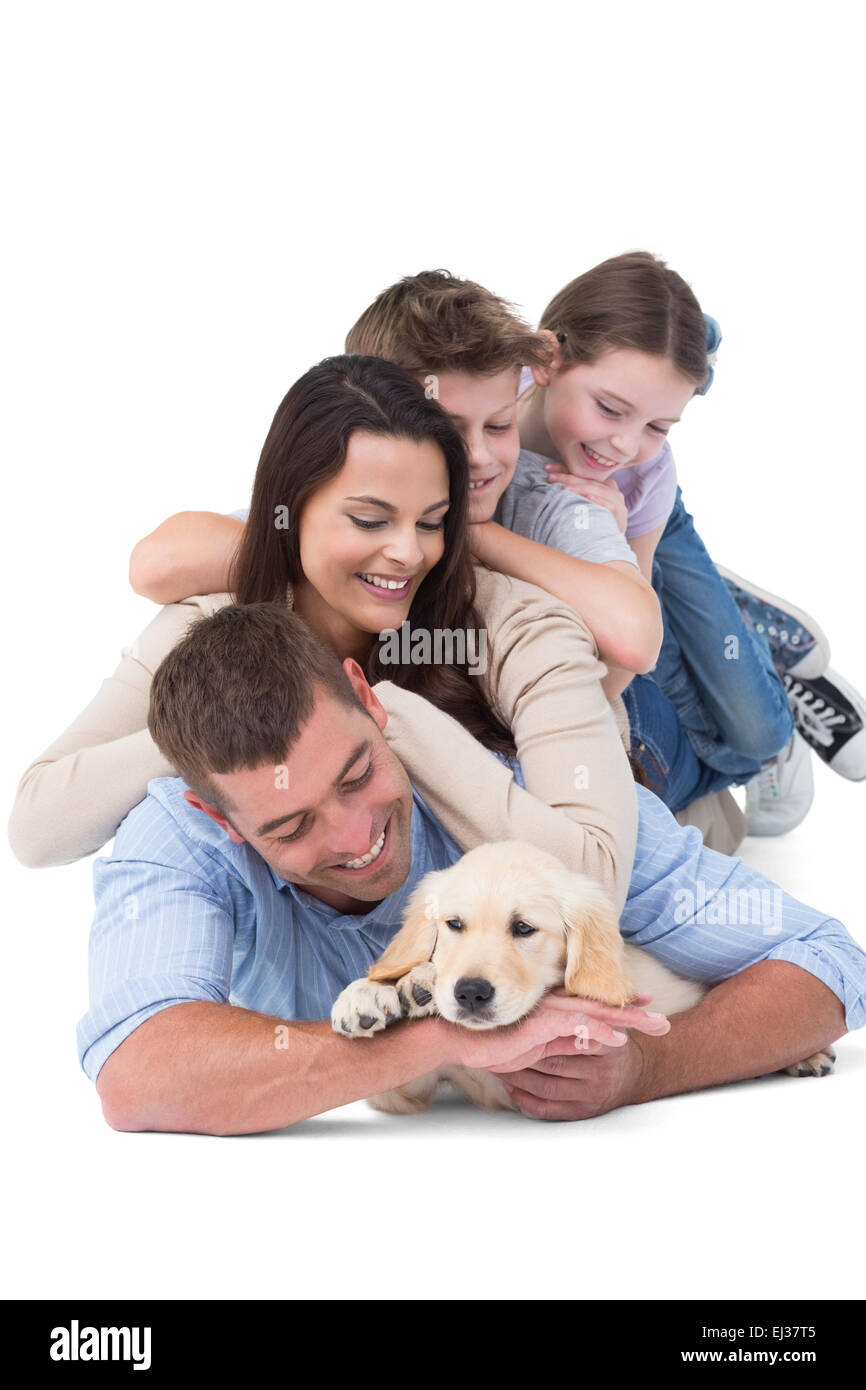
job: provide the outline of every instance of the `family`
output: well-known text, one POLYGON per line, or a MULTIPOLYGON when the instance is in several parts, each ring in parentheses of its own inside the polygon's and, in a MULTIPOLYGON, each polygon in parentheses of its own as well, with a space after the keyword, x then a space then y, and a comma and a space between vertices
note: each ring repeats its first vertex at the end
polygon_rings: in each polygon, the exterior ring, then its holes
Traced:
POLYGON ((349 332, 344 352, 309 369, 280 403, 261 453, 247 513, 179 513, 134 547, 132 586, 162 606, 87 708, 23 773, 8 830, 14 853, 28 866, 68 863, 114 842, 110 855, 95 860, 89 1009, 78 1025, 78 1054, 112 1128, 234 1134, 279 1128, 454 1064, 497 1072, 522 1113, 544 1119, 578 1120, 675 1093, 784 1070, 822 1075, 832 1042, 866 1022, 866 954, 841 923, 807 907, 732 856, 745 834, 780 834, 802 821, 812 800, 811 755, 851 780, 866 780, 866 702, 829 664, 827 639, 809 614, 713 564, 685 509, 667 436, 692 398, 708 390, 720 334, 683 279, 656 257, 638 252, 612 258, 574 280, 549 303, 536 332, 484 287, 437 270, 405 278, 381 293, 349 332), (537 845, 601 886, 616 909, 622 937, 684 977, 712 986, 696 1006, 668 1021, 639 996, 618 1009, 554 990, 519 1024, 480 1033, 431 1016, 383 1030, 360 1045, 331 1030, 333 1000, 384 953, 419 882, 478 845, 507 839, 537 845), (772 920, 708 909, 772 893, 772 920), (729 792, 731 785, 746 785, 745 816, 729 792))

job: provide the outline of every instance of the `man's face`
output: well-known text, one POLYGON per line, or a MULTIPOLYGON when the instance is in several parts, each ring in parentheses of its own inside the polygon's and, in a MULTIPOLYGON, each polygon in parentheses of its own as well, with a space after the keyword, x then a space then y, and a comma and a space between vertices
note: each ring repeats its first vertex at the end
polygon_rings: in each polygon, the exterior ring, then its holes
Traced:
POLYGON ((344 913, 365 912, 405 883, 411 864, 409 832, 413 798, 407 774, 381 734, 388 717, 353 661, 344 666, 365 707, 349 708, 319 689, 313 711, 282 765, 263 764, 253 769, 211 776, 228 816, 188 791, 187 800, 219 823, 234 842, 248 842, 280 877, 303 888, 344 913))
MULTIPOLYGON (((490 520, 500 498, 513 477, 520 449, 517 415, 517 397, 521 370, 510 368, 491 376, 472 375, 465 372, 436 372, 437 398, 460 432, 466 446, 470 467, 469 524, 490 520)), ((421 380, 428 381, 426 374, 421 380)))

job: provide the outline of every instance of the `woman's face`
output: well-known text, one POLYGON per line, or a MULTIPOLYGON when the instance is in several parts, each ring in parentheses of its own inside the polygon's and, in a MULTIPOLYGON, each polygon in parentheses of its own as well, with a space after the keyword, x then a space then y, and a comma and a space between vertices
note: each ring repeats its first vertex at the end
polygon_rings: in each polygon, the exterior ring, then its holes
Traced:
POLYGON ((300 557, 303 574, 304 606, 316 627, 316 613, 332 627, 335 616, 356 630, 371 634, 398 627, 407 618, 414 597, 426 575, 441 560, 444 550, 444 523, 449 504, 449 475, 444 455, 436 443, 382 437, 359 431, 351 436, 343 468, 308 499, 300 516, 300 557))

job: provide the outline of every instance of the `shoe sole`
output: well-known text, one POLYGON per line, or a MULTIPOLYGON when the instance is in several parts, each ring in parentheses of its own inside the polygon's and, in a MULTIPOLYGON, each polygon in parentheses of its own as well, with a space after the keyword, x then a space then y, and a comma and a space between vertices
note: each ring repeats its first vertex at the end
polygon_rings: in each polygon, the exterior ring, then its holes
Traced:
POLYGON ((816 646, 794 665, 786 668, 789 674, 813 679, 825 674, 830 661, 830 645, 826 635, 810 615, 776 594, 764 589, 723 566, 716 564, 716 569, 722 577, 760 600, 789 614, 815 638, 816 646))

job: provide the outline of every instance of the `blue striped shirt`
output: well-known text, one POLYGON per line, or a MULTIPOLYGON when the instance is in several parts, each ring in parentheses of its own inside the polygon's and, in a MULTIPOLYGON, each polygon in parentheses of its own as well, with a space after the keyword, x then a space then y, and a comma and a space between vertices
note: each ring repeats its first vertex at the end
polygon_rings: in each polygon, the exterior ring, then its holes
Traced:
MULTIPOLYGON (((325 1019, 339 991, 365 973, 398 929, 407 897, 426 872, 451 865, 463 852, 415 792, 411 821, 411 869, 405 884, 364 916, 347 916, 280 878, 248 844, 234 844, 213 821, 187 804, 181 779, 164 777, 150 782, 148 794, 119 827, 112 854, 94 863, 96 907, 89 948, 89 1009, 77 1028, 79 1058, 85 1072, 94 1082, 105 1059, 140 1024, 163 1008, 189 1000, 229 1003, 286 1019, 325 1019)), ((684 976, 715 983, 764 958, 789 960, 821 979, 843 1001, 849 1031, 866 1022, 866 955, 839 922, 800 903, 739 861, 706 849, 696 828, 681 828, 661 800, 639 786, 639 825, 635 865, 621 923, 622 935, 684 976)))

